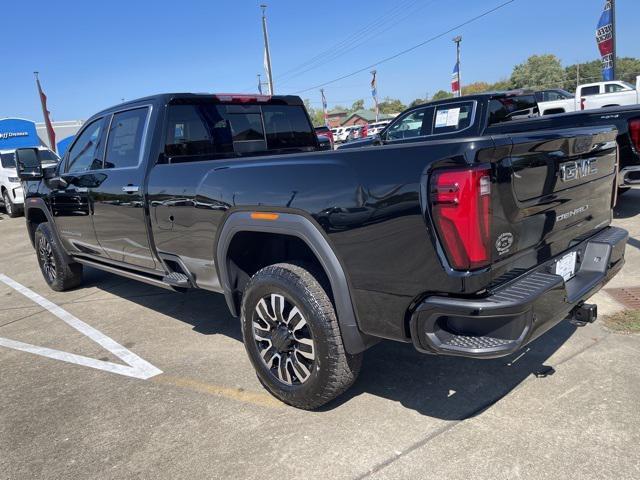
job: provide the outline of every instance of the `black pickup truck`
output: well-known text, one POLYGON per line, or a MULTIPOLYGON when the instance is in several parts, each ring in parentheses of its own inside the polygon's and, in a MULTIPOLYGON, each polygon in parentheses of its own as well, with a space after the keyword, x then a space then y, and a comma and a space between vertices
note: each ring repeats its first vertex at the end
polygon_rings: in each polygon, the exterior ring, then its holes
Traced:
MULTIPOLYGON (((501 357, 517 351, 567 317, 585 323, 595 320, 597 308, 584 302, 622 268, 628 232, 610 226, 617 159, 616 128, 608 124, 537 130, 526 126, 539 120, 517 119, 525 134, 513 129, 519 98, 499 96, 484 136, 470 129, 467 136, 431 137, 415 142, 391 142, 378 148, 320 151, 308 116, 297 97, 254 97, 215 95, 165 94, 134 101, 100 112, 87 121, 57 168, 41 168, 35 149, 17 151, 19 174, 25 186, 26 223, 44 277, 53 290, 64 290, 80 286, 85 265, 173 290, 203 289, 224 294, 232 315, 240 317, 245 347, 263 385, 282 401, 304 409, 316 408, 348 389, 359 373, 363 351, 383 338, 412 343, 420 352, 481 358, 501 357)), ((447 133, 465 131, 482 112, 482 102, 471 101, 435 114, 433 126, 447 133)))
POLYGON ((565 128, 569 126, 580 127, 586 126, 611 125, 618 131, 617 141, 619 148, 618 187, 621 194, 633 187, 640 186, 640 105, 635 105, 542 116, 538 116, 538 108, 535 93, 521 90, 509 92, 480 94, 431 102, 413 107, 403 112, 378 135, 344 144, 339 149, 347 149, 410 142, 419 142, 432 139, 444 139, 518 132, 565 128), (453 125, 447 123, 447 119, 459 122, 453 125), (454 112, 453 118, 449 118, 452 111, 454 112))

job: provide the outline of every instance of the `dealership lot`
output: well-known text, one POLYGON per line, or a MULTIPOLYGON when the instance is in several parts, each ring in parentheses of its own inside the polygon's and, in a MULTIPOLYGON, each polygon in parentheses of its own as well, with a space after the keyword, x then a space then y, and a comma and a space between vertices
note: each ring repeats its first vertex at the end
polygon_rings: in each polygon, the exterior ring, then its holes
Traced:
MULTIPOLYGON (((640 336, 609 333, 600 322, 580 329, 564 322, 520 354, 490 362, 418 355, 410 345, 383 342, 366 353, 361 377, 347 394, 318 412, 302 412, 279 403, 262 389, 245 354, 237 321, 229 316, 223 297, 201 292, 172 293, 88 268, 84 286, 71 292, 57 293, 46 288, 26 235, 24 220, 0 215, 0 272, 10 280, 0 284, 0 359, 0 478, 292 478, 515 478, 640 478, 640 408, 640 336), (128 364, 147 365, 148 379, 115 372, 105 366, 128 364), (42 347, 37 354, 15 349, 16 345, 42 347), (548 372, 552 366, 556 373, 539 379, 535 373, 548 372), (56 358, 53 352, 66 352, 66 362, 56 358)), ((631 231, 625 269, 608 287, 640 286, 640 190, 623 196, 614 223, 631 231)), ((621 307, 603 292, 598 297, 601 315, 621 307)))

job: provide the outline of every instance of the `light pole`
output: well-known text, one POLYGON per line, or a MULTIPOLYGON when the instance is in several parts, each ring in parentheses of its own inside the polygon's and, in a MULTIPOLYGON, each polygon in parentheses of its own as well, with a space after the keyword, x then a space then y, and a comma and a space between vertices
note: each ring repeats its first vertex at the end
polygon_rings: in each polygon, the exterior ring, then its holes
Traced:
POLYGON ((462 96, 461 72, 460 59, 460 44, 462 40, 462 36, 455 36, 452 41, 456 43, 456 47, 457 63, 456 61, 457 68, 458 90, 458 97, 462 96))
POLYGON ((273 78, 272 73, 270 52, 267 29, 267 24, 265 10, 266 12, 267 4, 261 4, 260 6, 262 10, 262 23, 264 40, 265 56, 265 67, 267 75, 267 79, 269 88, 269 94, 274 95, 273 78))
POLYGON ((616 45, 617 41, 616 34, 616 9, 615 0, 610 0, 612 17, 611 16, 612 26, 612 40, 613 44, 612 51, 612 70, 613 80, 617 79, 616 74, 616 66, 617 62, 616 59, 617 51, 616 45))

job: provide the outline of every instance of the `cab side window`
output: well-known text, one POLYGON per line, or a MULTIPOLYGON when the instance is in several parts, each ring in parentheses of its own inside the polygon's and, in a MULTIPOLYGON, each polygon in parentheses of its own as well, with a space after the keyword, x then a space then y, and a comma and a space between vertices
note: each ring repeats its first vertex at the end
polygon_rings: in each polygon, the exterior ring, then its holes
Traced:
POLYGON ((581 91, 581 96, 585 97, 588 96, 598 95, 600 92, 600 88, 597 84, 596 86, 583 87, 581 91))
POLYGON ((612 83, 610 84, 606 84, 605 87, 605 93, 615 93, 626 90, 627 89, 623 86, 619 84, 612 83))
POLYGON ((87 126, 82 132, 69 151, 66 169, 66 173, 79 173, 102 168, 102 158, 101 160, 102 148, 101 144, 103 125, 103 119, 98 119, 87 126))
POLYGON ((104 168, 119 168, 136 167, 139 163, 141 147, 146 120, 148 113, 148 107, 125 111, 114 114, 110 124, 105 157, 104 168))
POLYGON ((475 102, 465 102, 439 106, 437 107, 435 112, 433 134, 439 134, 454 133, 466 129, 471 125, 473 118, 473 111, 475 107, 475 102))
POLYGON ((430 128, 432 113, 433 109, 427 108, 421 108, 409 113, 390 126, 386 133, 386 140, 396 140, 428 135, 430 132, 430 128))

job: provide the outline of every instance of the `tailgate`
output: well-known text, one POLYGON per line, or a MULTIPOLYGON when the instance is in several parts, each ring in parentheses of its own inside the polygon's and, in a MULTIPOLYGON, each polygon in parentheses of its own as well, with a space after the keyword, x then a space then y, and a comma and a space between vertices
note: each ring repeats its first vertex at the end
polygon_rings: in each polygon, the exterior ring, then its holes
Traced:
POLYGON ((541 263, 569 248, 574 241, 596 232, 609 224, 611 220, 612 196, 617 166, 616 128, 608 127, 589 127, 516 133, 495 139, 499 143, 503 143, 509 153, 500 159, 497 166, 497 186, 493 203, 493 259, 495 263, 512 263, 522 257, 522 266, 541 263))

